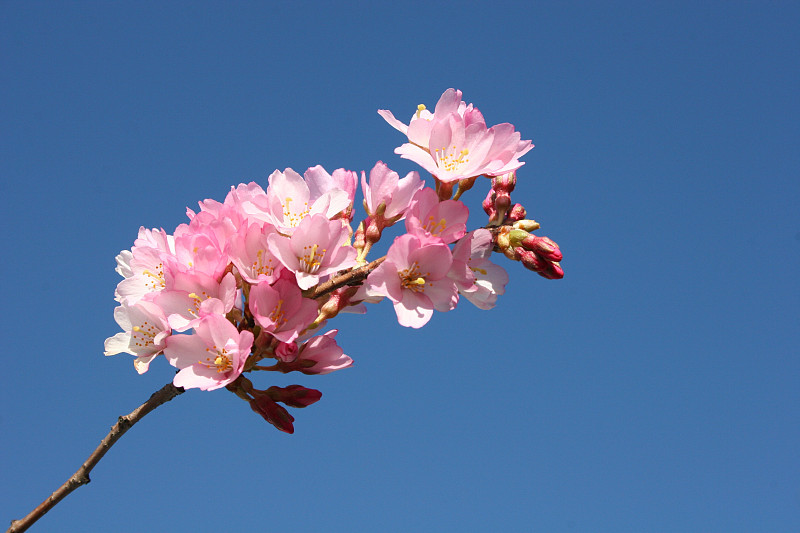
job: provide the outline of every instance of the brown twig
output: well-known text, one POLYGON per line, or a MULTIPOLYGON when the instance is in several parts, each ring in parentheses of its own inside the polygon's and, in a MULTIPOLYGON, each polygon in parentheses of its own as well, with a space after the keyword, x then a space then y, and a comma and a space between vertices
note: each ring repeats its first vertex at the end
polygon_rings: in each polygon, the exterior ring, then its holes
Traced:
POLYGON ((24 518, 12 521, 7 533, 18 533, 26 530, 46 513, 75 489, 90 482, 89 474, 99 461, 124 433, 145 416, 159 406, 171 400, 184 392, 184 389, 169 383, 156 392, 144 403, 128 415, 119 417, 117 422, 99 445, 77 471, 61 486, 24 518))
POLYGON ((350 270, 327 281, 315 287, 309 298, 316 299, 346 285, 351 285, 362 282, 376 268, 386 259, 386 255, 363 266, 350 270))

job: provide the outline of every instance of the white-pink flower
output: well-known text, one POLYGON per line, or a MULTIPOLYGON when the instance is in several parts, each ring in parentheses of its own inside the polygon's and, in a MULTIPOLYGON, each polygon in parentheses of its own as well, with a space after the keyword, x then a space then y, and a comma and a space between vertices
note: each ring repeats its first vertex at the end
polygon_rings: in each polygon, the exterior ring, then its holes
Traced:
POLYGON ((420 111, 407 128, 386 111, 378 111, 392 126, 407 135, 409 142, 397 148, 396 153, 419 164, 441 181, 447 183, 482 175, 495 176, 515 170, 524 164, 518 160, 533 147, 530 141, 523 141, 512 125, 506 123, 487 128, 483 118, 479 111, 461 101, 461 92, 449 88, 442 96, 433 114, 424 114, 420 111))
POLYGON ((174 252, 174 238, 163 230, 148 230, 142 226, 132 249, 128 251, 122 251, 117 257, 117 266, 116 271, 125 278, 117 285, 116 296, 117 301, 134 303, 148 296, 163 290, 165 285, 164 268, 164 256, 171 256, 174 252))
POLYGON ((446 276, 452 264, 452 256, 449 247, 439 239, 406 234, 395 239, 386 256, 386 260, 373 271, 366 280, 366 295, 371 296, 385 296, 392 300, 400 325, 419 329, 430 320, 433 310, 446 311, 453 309, 459 300, 456 284, 446 276))
POLYGON ((375 215, 381 205, 384 206, 383 219, 390 220, 398 216, 398 220, 402 220, 414 194, 425 185, 417 172, 410 172, 401 180, 398 173, 391 170, 379 160, 370 172, 368 182, 366 175, 362 171, 361 183, 364 200, 364 208, 368 215, 375 215))
POLYGON ((504 293, 505 286, 509 280, 507 272, 500 266, 493 263, 489 260, 493 249, 493 243, 491 231, 481 228, 468 234, 455 245, 453 251, 453 264, 449 275, 456 283, 461 294, 480 309, 488 310, 495 306, 498 296, 504 293))
POLYGON ((316 190, 312 193, 307 182, 294 170, 288 168, 283 172, 275 171, 269 178, 269 185, 267 191, 267 221, 271 223, 283 234, 291 234, 303 219, 314 214, 321 214, 330 220, 352 205, 348 193, 340 189, 334 189, 323 192, 316 190))
POLYGON ((168 338, 164 354, 170 364, 180 369, 172 382, 176 387, 191 388, 199 388, 203 390, 213 390, 223 387, 236 379, 242 372, 254 340, 253 334, 246 330, 239 332, 235 326, 222 316, 216 315, 204 316, 195 326, 194 331, 191 335, 174 335, 168 338))
MULTIPOLYGON (((332 176, 320 165, 308 168, 304 174, 304 178, 309 188, 310 198, 319 198, 328 192, 340 198, 343 191, 349 200, 349 204, 345 209, 340 212, 347 220, 352 220, 352 210, 358 179, 356 172, 351 171, 341 168, 334 170, 332 176)), ((336 218, 336 214, 335 216, 329 218, 336 218)))
POLYGON ((276 358, 280 361, 279 367, 283 372, 298 371, 307 374, 325 374, 351 366, 354 362, 350 357, 344 354, 342 348, 337 345, 335 337, 339 330, 331 330, 322 335, 315 336, 307 340, 299 348, 296 342, 280 344, 276 350, 276 358))
POLYGON ((151 302, 142 300, 132 304, 125 302, 114 310, 114 317, 123 331, 105 340, 105 355, 109 356, 124 352, 137 356, 133 365, 140 374, 147 371, 150 361, 164 349, 166 342, 172 331, 165 315, 159 306, 151 302))
POLYGON ((458 113, 464 120, 467 125, 480 124, 485 129, 485 121, 480 111, 471 104, 466 104, 462 99, 462 91, 449 88, 441 96, 435 107, 434 114, 427 110, 426 106, 420 104, 411 118, 409 126, 396 119, 389 110, 379 110, 378 113, 393 127, 408 137, 410 142, 428 150, 432 125, 435 119, 440 119, 452 113, 458 113))
POLYGON ((302 219, 290 237, 274 234, 268 236, 269 251, 289 270, 295 273, 298 285, 302 289, 307 289, 319 283, 321 279, 340 270, 350 268, 356 265, 356 249, 346 244, 350 235, 349 227, 336 220, 328 220, 323 214, 313 214, 302 219))

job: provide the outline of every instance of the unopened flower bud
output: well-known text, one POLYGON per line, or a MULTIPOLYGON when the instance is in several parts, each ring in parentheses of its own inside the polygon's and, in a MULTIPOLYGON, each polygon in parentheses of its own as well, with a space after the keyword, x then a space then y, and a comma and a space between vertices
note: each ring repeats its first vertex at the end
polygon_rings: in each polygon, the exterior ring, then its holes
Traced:
POLYGON ((299 348, 296 342, 284 343, 286 342, 281 342, 276 348, 274 352, 275 355, 278 360, 287 363, 295 361, 299 352, 299 348))
POLYGON ((524 219, 522 220, 518 220, 513 223, 513 227, 517 229, 521 229, 525 231, 530 232, 534 231, 540 228, 540 224, 533 220, 524 219))
POLYGON ((542 237, 531 235, 524 239, 521 244, 524 249, 532 251, 546 259, 548 261, 557 262, 563 259, 563 256, 557 244, 547 237, 542 237))
POLYGON ((550 261, 533 251, 522 248, 515 248, 515 254, 521 261, 525 267, 548 279, 560 279, 564 277, 564 272, 559 263, 555 261, 550 261))
POLYGON ((497 234, 496 241, 496 245, 499 250, 503 251, 511 248, 511 244, 509 236, 509 231, 505 227, 497 234))
POLYGON ((510 246, 515 247, 521 246, 524 241, 531 236, 528 232, 518 229, 512 229, 504 234, 508 236, 510 246))
POLYGON ((538 273, 545 268, 545 261, 534 252, 523 248, 514 248, 515 255, 522 263, 524 267, 538 273))
POLYGON ((360 251, 364 248, 365 244, 365 223, 363 220, 359 225, 354 235, 353 242, 353 247, 360 251))
POLYGON ((527 213, 524 207, 520 204, 516 202, 511 208, 507 215, 507 220, 514 222, 520 220, 524 219, 527 213))
POLYGON ((538 274, 548 279, 562 279, 564 276, 564 271, 560 266, 560 262, 548 262, 546 268, 542 271, 538 274))
POLYGON ((318 320, 328 320, 337 316, 341 310, 350 305, 351 298, 355 295, 358 290, 358 287, 345 286, 333 291, 326 302, 320 308, 318 320))
POLYGON ((292 434, 294 430, 293 426, 294 418, 285 408, 279 405, 271 398, 265 394, 259 394, 253 399, 249 401, 252 410, 260 415, 279 430, 292 434))
POLYGON ((266 392, 274 401, 283 403, 290 407, 301 408, 308 406, 320 400, 322 395, 320 391, 314 389, 310 389, 300 385, 290 385, 283 388, 275 386, 270 387, 266 392))

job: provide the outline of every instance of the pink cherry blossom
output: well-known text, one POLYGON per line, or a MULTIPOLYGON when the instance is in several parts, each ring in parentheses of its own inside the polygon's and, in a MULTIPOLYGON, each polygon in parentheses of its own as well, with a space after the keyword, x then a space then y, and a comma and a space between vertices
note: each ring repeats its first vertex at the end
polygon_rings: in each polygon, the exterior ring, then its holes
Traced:
POLYGON ((280 279, 271 285, 263 281, 251 288, 248 301, 249 309, 257 323, 266 331, 282 342, 288 343, 294 341, 306 327, 316 319, 318 314, 316 301, 302 297, 301 291, 294 282, 287 279, 280 279))
MULTIPOLYGON (((352 210, 357 185, 358 177, 356 173, 342 168, 334 170, 332 175, 327 172, 321 165, 317 165, 306 170, 304 174, 304 178, 309 188, 310 198, 319 198, 328 192, 340 198, 344 192, 349 200, 348 206, 339 213, 348 220, 352 220, 353 213, 352 210)), ((335 215, 329 218, 338 218, 335 215)))
POLYGON ((131 251, 122 251, 117 257, 117 266, 116 271, 125 278, 118 284, 115 295, 118 302, 126 301, 133 303, 160 291, 165 287, 164 266, 164 256, 171 256, 174 252, 174 238, 163 230, 149 230, 142 227, 131 251))
POLYGON ((454 280, 460 293, 478 308, 487 310, 494 307, 498 296, 503 294, 509 279, 507 272, 500 266, 493 263, 489 260, 493 249, 493 242, 491 232, 485 229, 481 228, 468 234, 455 245, 453 251, 453 267, 448 275, 454 280))
POLYGON ((166 267, 170 270, 191 273, 201 273, 216 279, 220 279, 230 261, 225 248, 225 239, 218 235, 214 228, 209 225, 197 224, 193 226, 182 224, 174 231, 175 247, 174 255, 161 254, 166 267))
POLYGON ((452 243, 466 234, 466 224, 469 214, 469 210, 461 201, 453 200, 447 200, 440 202, 438 196, 432 188, 424 188, 416 193, 406 217, 406 228, 409 233, 437 237, 446 243, 452 243))
POLYGON ((338 346, 335 340, 338 330, 331 330, 322 335, 315 336, 307 340, 299 348, 296 342, 280 344, 274 353, 279 360, 278 368, 284 372, 297 371, 307 374, 325 374, 351 366, 353 361, 350 357, 344 354, 342 348, 338 346))
POLYGON ((225 199, 224 204, 230 207, 241 215, 250 223, 256 222, 262 224, 269 222, 273 219, 269 213, 268 196, 262 187, 253 181, 247 184, 239 184, 236 188, 232 187, 225 199))
POLYGON ((400 325, 419 329, 430 320, 433 310, 446 311, 453 309, 458 301, 458 292, 455 283, 446 276, 452 265, 452 256, 449 247, 438 239, 420 237, 416 235, 406 234, 395 239, 386 256, 386 260, 373 271, 366 280, 366 293, 370 296, 385 296, 392 300, 400 325))
POLYGON ((378 113, 393 127, 408 137, 409 142, 428 150, 431 130, 434 120, 442 118, 452 113, 458 113, 464 120, 467 125, 474 124, 480 124, 486 129, 483 116, 478 109, 473 107, 473 104, 466 104, 462 99, 462 91, 450 88, 443 93, 435 107, 434 113, 429 112, 424 105, 420 104, 411 119, 409 125, 406 125, 395 118, 389 110, 379 110, 378 113))
POLYGON ((338 346, 335 340, 338 330, 334 329, 323 334, 313 337, 305 342, 300 349, 297 359, 303 366, 299 371, 306 374, 326 374, 341 369, 349 367, 353 364, 353 360, 348 356, 344 354, 342 348, 338 346))
POLYGON ((109 356, 124 352, 137 356, 134 365, 136 369, 140 374, 147 371, 150 361, 164 349, 167 338, 172 332, 165 315, 159 306, 151 302, 143 300, 133 304, 124 303, 115 309, 114 314, 115 319, 123 331, 105 340, 105 355, 109 356))
POLYGON ((352 205, 348 193, 340 189, 334 189, 323 192, 315 190, 313 196, 307 182, 294 170, 288 168, 283 172, 275 171, 269 178, 269 186, 267 190, 267 221, 271 223, 283 234, 291 234, 301 221, 312 214, 322 214, 329 220, 352 205))
POLYGON ((180 369, 172 382, 176 387, 191 388, 199 388, 203 390, 213 390, 221 388, 235 380, 241 374, 253 343, 253 334, 246 330, 239 332, 235 326, 222 316, 216 315, 208 315, 199 320, 192 335, 172 335, 167 341, 164 353, 170 364, 180 369))
POLYGON ((329 221, 323 214, 313 214, 302 219, 290 237, 274 234, 268 236, 269 251, 289 270, 295 273, 298 285, 302 289, 307 289, 319 283, 321 279, 340 270, 350 268, 356 265, 356 251, 352 246, 345 244, 350 234, 349 227, 336 220, 329 221))
POLYGON ((209 314, 216 314, 223 315, 233 309, 236 293, 236 282, 234 276, 230 273, 226 274, 220 282, 209 276, 200 272, 193 273, 180 272, 167 275, 167 288, 154 298, 154 302, 162 308, 167 317, 171 327, 177 331, 183 331, 192 328, 197 319, 209 314))
POLYGON ((252 222, 231 238, 229 245, 229 253, 231 260, 242 277, 249 283, 254 284, 264 280, 271 283, 277 280, 284 267, 276 257, 269 251, 267 237, 277 231, 269 224, 260 225, 252 222))
POLYGON ((442 182, 448 183, 482 175, 495 176, 515 170, 524 164, 518 160, 533 147, 530 141, 523 141, 512 125, 507 123, 500 124, 487 129, 483 116, 472 104, 468 105, 461 100, 461 92, 449 88, 441 97, 433 114, 425 111, 422 105, 407 127, 386 110, 378 111, 390 125, 407 135, 409 142, 397 148, 396 153, 419 164, 442 182))
POLYGON ((375 215, 381 205, 384 206, 383 218, 390 220, 399 216, 398 220, 402 220, 414 194, 425 186, 417 172, 410 172, 401 180, 398 173, 391 170, 379 160, 370 172, 368 182, 364 172, 362 172, 361 182, 364 199, 364 207, 368 215, 375 215))

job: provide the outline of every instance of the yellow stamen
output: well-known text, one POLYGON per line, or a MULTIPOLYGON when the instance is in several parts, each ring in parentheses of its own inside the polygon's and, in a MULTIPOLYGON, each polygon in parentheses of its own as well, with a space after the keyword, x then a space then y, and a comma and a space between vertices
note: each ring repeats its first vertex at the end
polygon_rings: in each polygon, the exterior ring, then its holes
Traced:
POLYGON ((410 268, 398 272, 401 284, 402 287, 416 292, 424 292, 424 288, 427 283, 426 277, 429 276, 429 273, 420 273, 418 264, 415 262, 410 268))
POLYGON ((311 274, 316 273, 319 269, 326 253, 327 249, 323 248, 318 253, 319 245, 315 244, 313 245, 304 247, 304 255, 298 258, 302 267, 304 272, 311 274))

